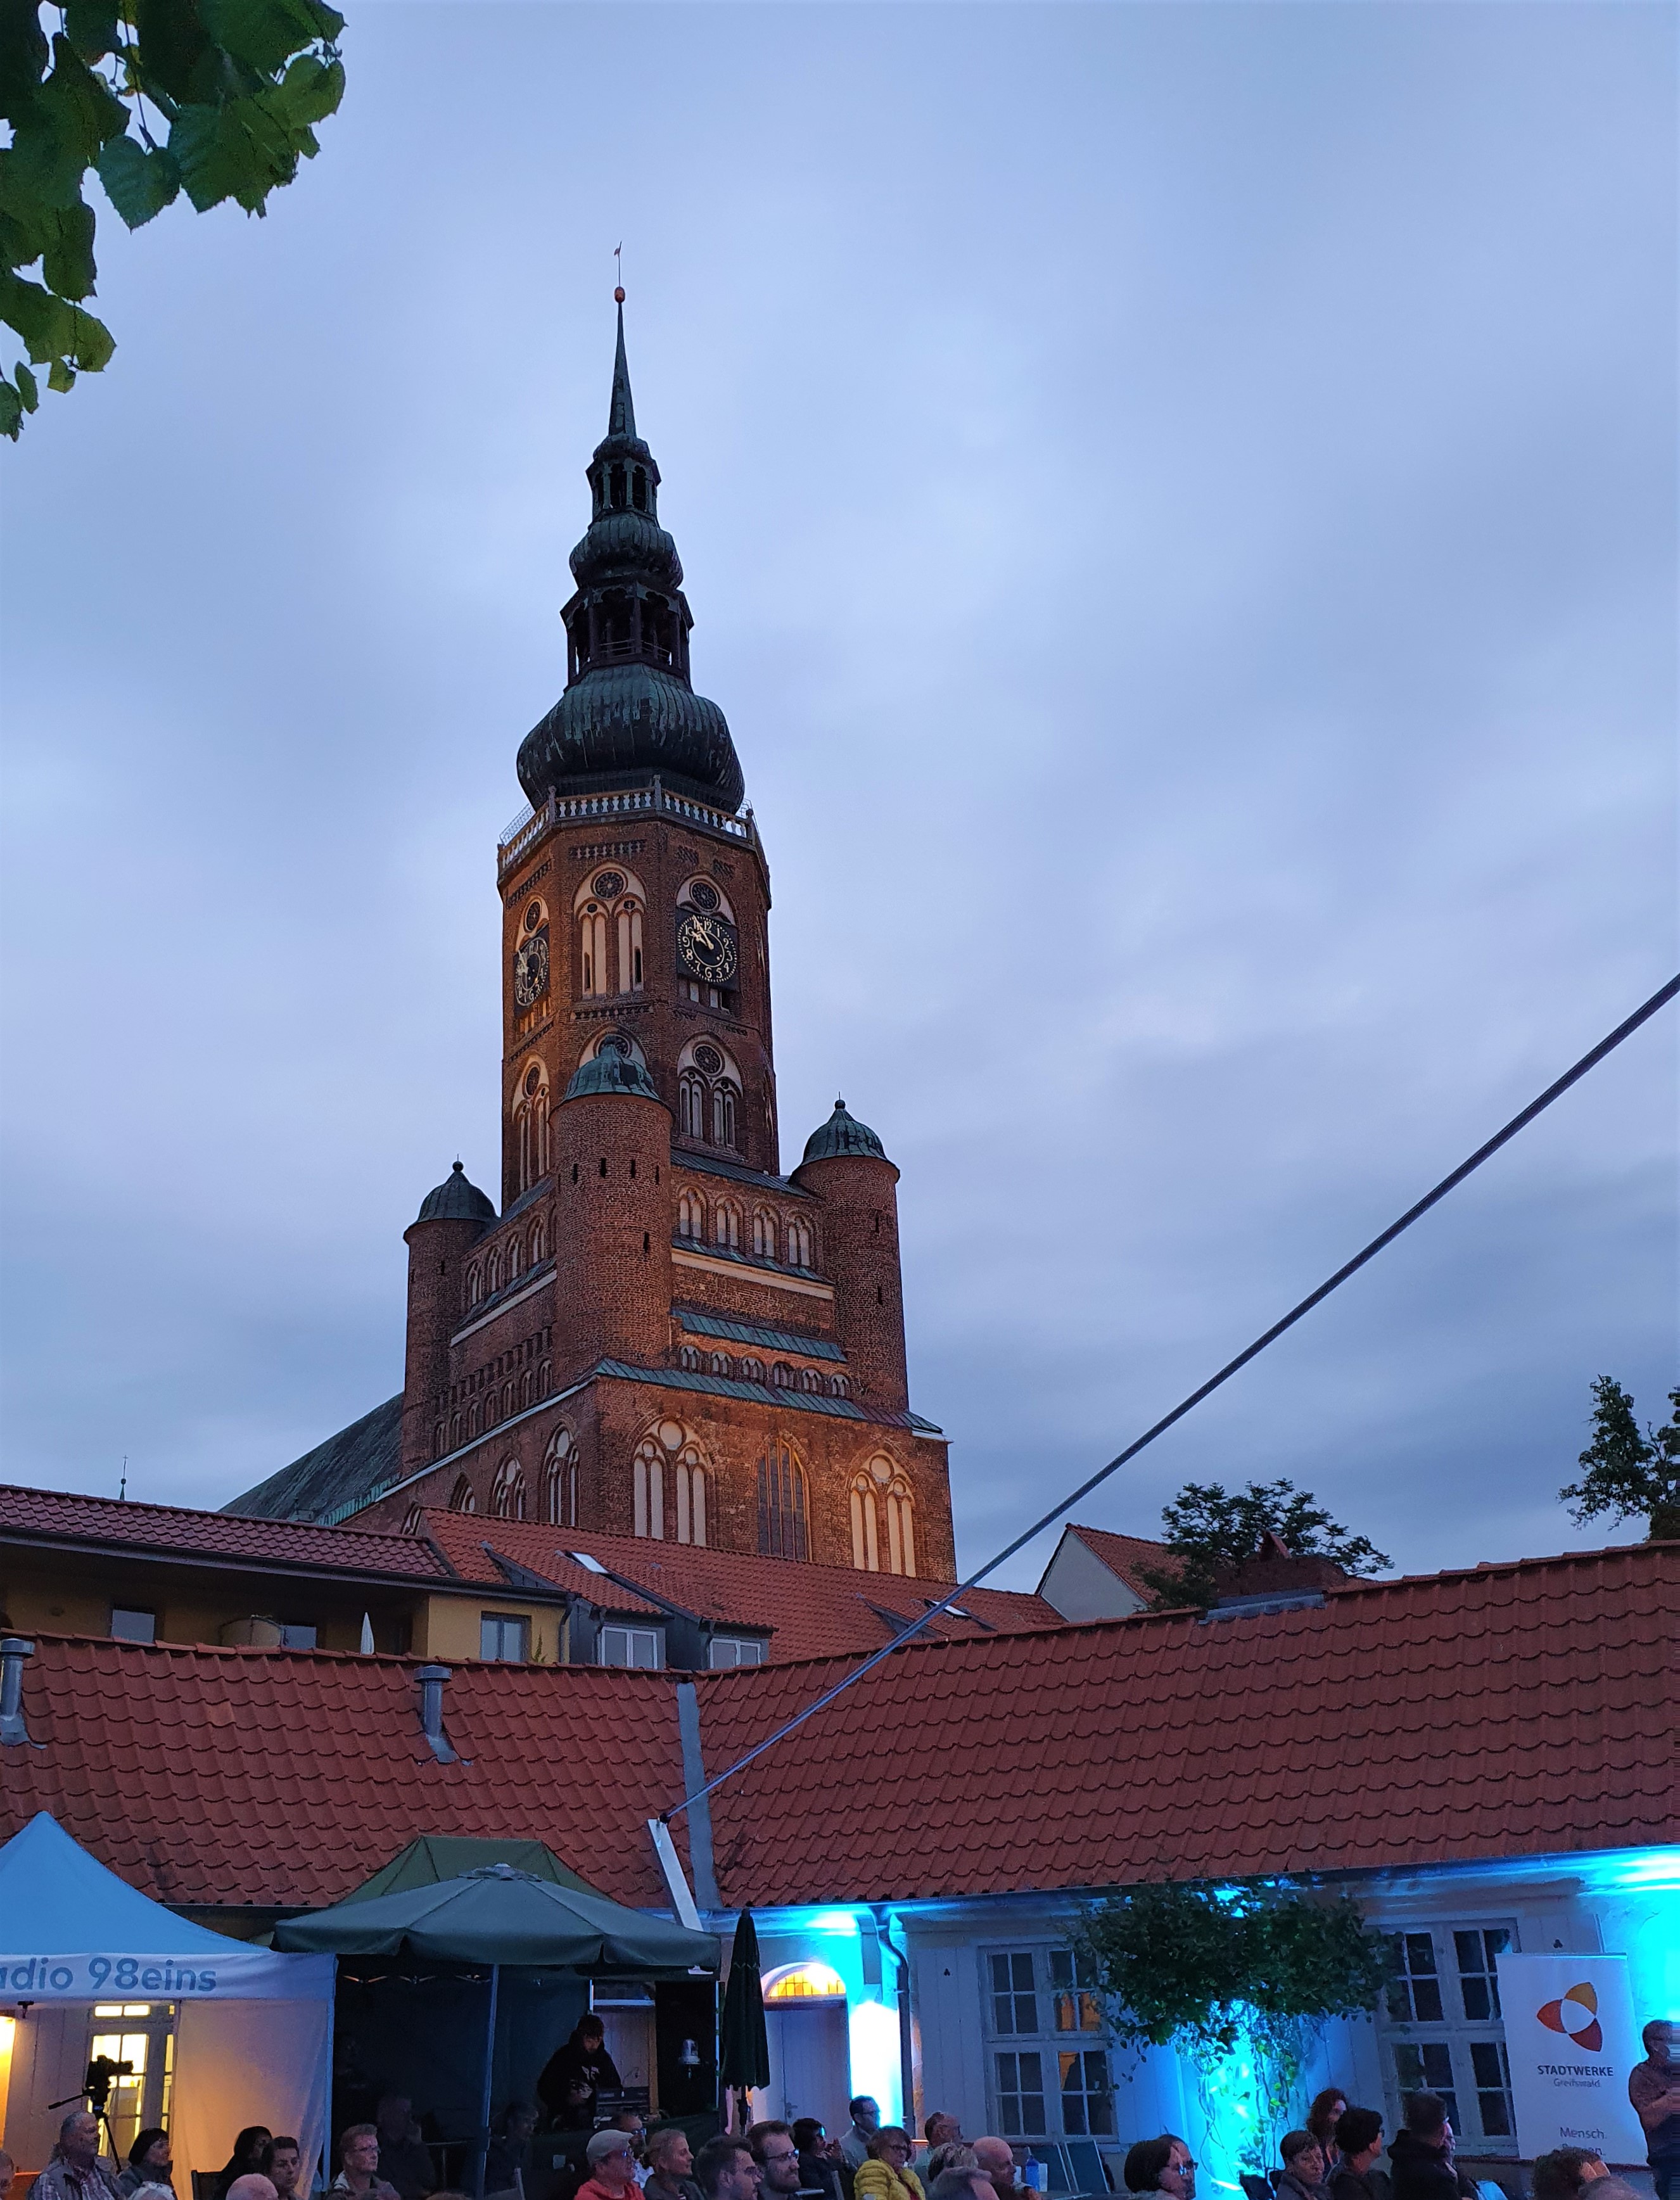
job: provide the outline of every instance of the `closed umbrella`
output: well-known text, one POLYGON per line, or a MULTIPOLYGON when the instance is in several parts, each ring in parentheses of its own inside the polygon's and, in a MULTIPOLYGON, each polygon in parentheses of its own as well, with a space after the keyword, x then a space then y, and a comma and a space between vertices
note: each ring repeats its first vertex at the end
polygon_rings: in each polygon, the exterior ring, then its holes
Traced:
MULTIPOLYGON (((756 1928, 750 1910, 742 1910, 735 1929, 721 2021, 719 2073, 722 2082, 733 2093, 767 2086, 770 2080, 769 2045, 763 2004, 760 1962, 756 1928)), ((742 2128, 746 2128, 746 2106, 744 2098, 740 2100, 742 2128)))
POLYGON ((499 1969, 502 1963, 571 1968, 586 1973, 717 1971, 720 1953, 717 1938, 666 1922, 595 1894, 497 1863, 438 1881, 415 1885, 368 1899, 350 1899, 312 1915, 287 1921, 275 1928, 277 1947, 346 1954, 412 1954, 489 1965, 489 1987, 475 2191, 482 2197, 489 2133, 499 1969))

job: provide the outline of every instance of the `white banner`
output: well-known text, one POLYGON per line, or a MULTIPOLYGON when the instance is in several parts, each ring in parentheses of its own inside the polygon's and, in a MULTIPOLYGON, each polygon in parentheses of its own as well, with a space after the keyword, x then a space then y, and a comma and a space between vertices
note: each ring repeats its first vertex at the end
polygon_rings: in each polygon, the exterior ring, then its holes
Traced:
POLYGON ((1625 1957, 1618 1955, 1501 1954, 1496 1960, 1520 2153, 1529 2160, 1563 2145, 1588 2146, 1612 2164, 1642 2165, 1646 2158, 1645 2134, 1626 2093, 1629 2073, 1644 2055, 1634 2023, 1625 1957))
POLYGON ((333 1994, 334 1957, 284 1954, 229 1940, 225 1955, 218 1949, 191 1957, 104 1952, 0 1956, 0 2000, 41 2002, 98 2001, 146 1996, 175 2000, 330 1999, 333 1994))

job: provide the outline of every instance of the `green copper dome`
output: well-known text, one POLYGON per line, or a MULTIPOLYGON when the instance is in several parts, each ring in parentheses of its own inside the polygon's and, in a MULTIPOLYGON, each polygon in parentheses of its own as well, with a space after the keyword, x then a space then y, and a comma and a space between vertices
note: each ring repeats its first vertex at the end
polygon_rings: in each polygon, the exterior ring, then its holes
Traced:
POLYGON ((694 693, 689 678, 688 634, 693 620, 682 589, 682 569, 673 539, 658 522, 659 471, 646 443, 637 436, 626 360, 621 304, 608 431, 586 471, 593 497, 592 523, 570 557, 577 592, 562 611, 568 635, 569 682, 560 699, 521 744, 517 764, 521 784, 534 809, 541 807, 550 790, 571 794, 635 786, 657 775, 676 791, 732 812, 741 804, 745 782, 724 715, 715 703, 694 693))
POLYGON ((883 1147, 875 1132, 848 1114, 842 1098, 837 1098, 832 1115, 807 1141, 802 1161, 808 1162, 843 1156, 886 1159, 883 1147))
POLYGON ((661 1097, 647 1070, 631 1056, 609 1047, 582 1063, 569 1082, 565 1097, 567 1101, 594 1095, 608 1094, 642 1097, 658 1102, 661 1097))
POLYGON ((462 1163, 457 1159, 448 1177, 424 1197, 416 1221, 424 1222, 437 1220, 460 1220, 489 1223, 498 1219, 493 1201, 466 1178, 462 1163))

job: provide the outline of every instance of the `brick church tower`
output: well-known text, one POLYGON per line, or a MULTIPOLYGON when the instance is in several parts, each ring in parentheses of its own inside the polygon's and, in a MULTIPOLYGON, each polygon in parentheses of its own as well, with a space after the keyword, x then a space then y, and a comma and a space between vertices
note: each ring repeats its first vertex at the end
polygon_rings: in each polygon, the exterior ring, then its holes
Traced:
POLYGON ((389 1457, 360 1503, 334 1508, 361 1526, 400 1526, 429 1507, 942 1579, 955 1578, 945 1443, 908 1409, 894 1167, 876 1135, 837 1103, 790 1176, 780 1174, 768 951, 769 871, 724 714, 690 685, 688 609, 676 545, 659 521, 659 471, 635 422, 620 307, 608 429, 588 469, 592 518, 572 556, 565 692, 520 746, 517 768, 530 807, 500 845, 504 1022, 500 1211, 455 1167, 411 1226, 407 1366, 399 1415, 389 1408, 389 1457))

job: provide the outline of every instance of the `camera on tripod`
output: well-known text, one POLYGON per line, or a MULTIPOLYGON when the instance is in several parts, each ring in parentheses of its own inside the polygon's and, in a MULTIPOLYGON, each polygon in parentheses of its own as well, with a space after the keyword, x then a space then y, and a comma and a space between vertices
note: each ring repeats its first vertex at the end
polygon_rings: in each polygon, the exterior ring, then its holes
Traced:
POLYGON ((107 2111, 113 2079, 133 2075, 134 2065, 132 2061, 119 2061, 102 2055, 93 2058, 85 2072, 84 2090, 91 2111, 102 2116, 107 2111))

